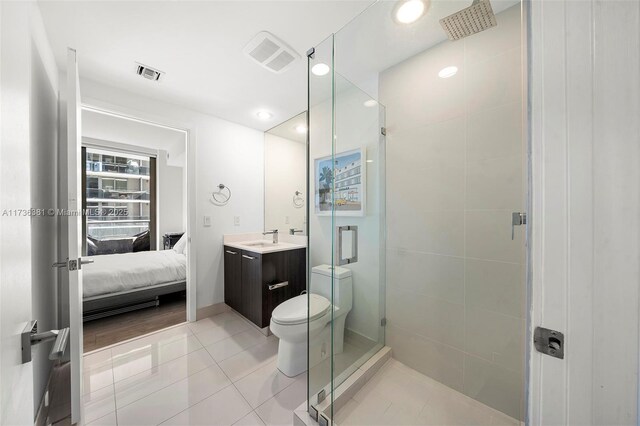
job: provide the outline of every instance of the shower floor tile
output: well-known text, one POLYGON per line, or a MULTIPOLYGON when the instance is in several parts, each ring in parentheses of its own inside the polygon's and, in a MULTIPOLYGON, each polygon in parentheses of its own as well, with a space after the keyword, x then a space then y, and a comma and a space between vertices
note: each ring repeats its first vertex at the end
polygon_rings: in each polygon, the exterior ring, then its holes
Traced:
POLYGON ((367 384, 355 394, 335 416, 335 424, 340 426, 357 425, 480 425, 490 426, 494 425, 519 426, 520 422, 462 394, 406 366, 395 359, 391 359, 381 368, 367 384))

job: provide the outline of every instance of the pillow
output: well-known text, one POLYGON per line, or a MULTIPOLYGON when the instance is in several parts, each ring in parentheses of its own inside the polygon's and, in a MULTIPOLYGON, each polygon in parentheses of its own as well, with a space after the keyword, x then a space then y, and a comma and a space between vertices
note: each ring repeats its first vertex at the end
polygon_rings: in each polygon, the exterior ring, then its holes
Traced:
POLYGON ((186 249, 187 237, 185 232, 176 243, 173 248, 173 250, 180 254, 185 254, 186 256, 186 249))
POLYGON ((87 256, 94 256, 98 254, 98 247, 97 245, 91 237, 87 237, 87 256))
POLYGON ((147 229, 147 231, 142 232, 133 236, 133 249, 132 247, 133 252, 148 251, 150 250, 150 233, 147 229))

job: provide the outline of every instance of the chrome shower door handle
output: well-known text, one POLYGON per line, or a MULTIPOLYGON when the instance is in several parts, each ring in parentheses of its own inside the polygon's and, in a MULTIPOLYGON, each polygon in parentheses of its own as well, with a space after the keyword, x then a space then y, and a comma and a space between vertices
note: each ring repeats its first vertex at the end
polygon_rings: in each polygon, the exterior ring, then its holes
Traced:
POLYGON ((358 226, 338 226, 336 229, 336 265, 340 266, 357 262, 358 260, 358 226), (345 258, 344 253, 345 248, 344 245, 344 232, 346 231, 351 233, 351 243, 349 256, 345 258))

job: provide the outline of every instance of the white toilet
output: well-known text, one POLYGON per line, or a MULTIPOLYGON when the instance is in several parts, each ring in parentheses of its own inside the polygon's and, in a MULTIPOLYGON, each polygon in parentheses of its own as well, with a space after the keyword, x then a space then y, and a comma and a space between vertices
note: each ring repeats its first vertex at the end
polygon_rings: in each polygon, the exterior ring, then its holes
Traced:
MULTIPOLYGON (((309 363, 313 366, 327 357, 331 351, 331 318, 332 314, 331 295, 331 277, 332 269, 330 265, 320 265, 312 268, 310 289, 313 292, 309 295, 304 294, 285 301, 274 309, 270 323, 271 332, 279 338, 278 359, 277 363, 278 369, 291 378, 307 370, 307 309, 309 305, 309 363)), ((352 278, 350 269, 339 267, 333 269, 335 282, 334 291, 334 353, 342 353, 344 337, 345 318, 352 307, 352 278)))

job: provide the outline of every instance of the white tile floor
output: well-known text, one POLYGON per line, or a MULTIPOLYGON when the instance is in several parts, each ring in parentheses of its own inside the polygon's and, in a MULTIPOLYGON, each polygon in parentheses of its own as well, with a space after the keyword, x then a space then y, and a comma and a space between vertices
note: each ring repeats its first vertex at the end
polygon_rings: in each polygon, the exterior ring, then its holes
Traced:
POLYGON ((354 396, 338 413, 334 413, 335 423, 340 426, 359 425, 490 425, 520 426, 520 422, 462 394, 408 367, 392 358, 354 396))
POLYGON ((85 423, 93 425, 199 425, 292 425, 294 411, 306 398, 306 373, 291 379, 277 371, 276 364, 278 342, 275 336, 265 337, 235 313, 228 312, 196 322, 170 328, 85 356, 84 361, 84 407, 85 423))

